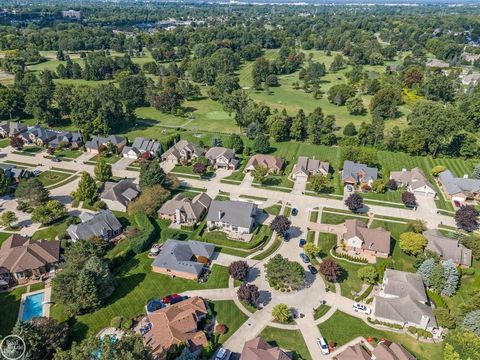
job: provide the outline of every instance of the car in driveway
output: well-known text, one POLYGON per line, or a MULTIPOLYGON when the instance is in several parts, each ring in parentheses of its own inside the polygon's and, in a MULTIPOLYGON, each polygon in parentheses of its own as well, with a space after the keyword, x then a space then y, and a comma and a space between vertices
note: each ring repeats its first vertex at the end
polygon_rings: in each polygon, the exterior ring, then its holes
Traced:
POLYGON ((300 253, 300 257, 304 263, 309 263, 310 261, 309 257, 305 254, 304 253, 300 253))
POLYGON ((308 268, 311 274, 314 275, 318 273, 318 270, 312 265, 308 265, 308 268))
POLYGON ((221 347, 217 352, 215 356, 215 360, 228 360, 230 357, 231 353, 230 351, 226 349, 221 347))
POLYGON ((291 214, 292 216, 296 216, 298 213, 298 209, 296 208, 292 208, 291 214))
POLYGON ((173 301, 171 300, 175 300, 181 297, 180 296, 180 295, 175 293, 170 295, 165 296, 162 300, 164 304, 169 304, 173 301))
POLYGON ((321 351, 323 355, 328 355, 330 352, 328 345, 323 337, 319 337, 316 339, 318 346, 319 346, 321 351))
POLYGON ((354 311, 362 313, 368 315, 371 313, 371 309, 362 304, 358 303, 354 303, 353 305, 353 309, 354 311))
POLYGON ((299 242, 299 247, 303 247, 306 243, 306 240, 304 239, 300 239, 299 242))

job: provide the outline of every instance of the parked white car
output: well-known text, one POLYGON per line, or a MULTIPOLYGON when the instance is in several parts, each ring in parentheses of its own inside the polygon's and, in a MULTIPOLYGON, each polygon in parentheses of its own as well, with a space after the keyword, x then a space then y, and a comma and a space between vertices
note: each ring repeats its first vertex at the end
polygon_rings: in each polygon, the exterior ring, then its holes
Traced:
POLYGON ((319 337, 318 339, 317 337, 317 343, 320 348, 323 355, 328 355, 330 352, 328 345, 323 337, 319 337))
POLYGON ((362 304, 358 303, 354 303, 353 306, 354 311, 362 313, 368 315, 371 313, 371 309, 362 304))

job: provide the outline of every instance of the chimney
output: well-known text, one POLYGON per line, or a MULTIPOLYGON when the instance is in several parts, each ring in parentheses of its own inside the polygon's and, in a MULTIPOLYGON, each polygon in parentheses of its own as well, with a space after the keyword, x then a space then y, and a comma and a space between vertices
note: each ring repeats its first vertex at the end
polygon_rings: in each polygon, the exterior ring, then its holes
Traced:
POLYGON ((222 220, 221 219, 223 215, 222 211, 220 209, 218 212, 218 220, 222 220))
POLYGON ((469 175, 468 177, 468 174, 464 174, 463 178, 466 179, 468 179, 469 175))

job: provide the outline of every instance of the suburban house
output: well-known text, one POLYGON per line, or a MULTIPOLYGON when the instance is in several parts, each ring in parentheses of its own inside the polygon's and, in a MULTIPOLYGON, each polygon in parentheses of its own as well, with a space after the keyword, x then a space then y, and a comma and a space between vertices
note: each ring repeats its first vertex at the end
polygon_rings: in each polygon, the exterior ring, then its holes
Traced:
POLYGON ((442 260, 452 260, 456 264, 461 266, 470 267, 472 264, 472 251, 460 243, 459 240, 446 237, 441 235, 437 230, 431 229, 422 233, 428 241, 426 248, 426 250, 429 250, 439 255, 442 260))
POLYGON ((244 172, 249 172, 254 170, 258 167, 266 167, 270 173, 274 173, 279 174, 284 166, 284 162, 283 158, 273 156, 269 155, 260 154, 256 154, 250 158, 245 168, 244 172))
POLYGON ((415 360, 417 359, 400 344, 391 342, 386 340, 382 340, 384 341, 380 341, 373 351, 371 358, 373 360, 415 360))
POLYGON ((177 164, 184 161, 188 162, 200 156, 203 156, 205 153, 204 149, 186 140, 181 140, 176 143, 170 148, 162 154, 161 159, 170 163, 177 164))
POLYGON ((447 198, 451 200, 460 204, 466 201, 469 197, 477 198, 480 193, 480 180, 476 179, 471 179, 466 176, 462 178, 455 177, 450 170, 445 170, 438 175, 438 180, 447 196, 447 198))
POLYGON ((402 169, 402 171, 393 171, 390 175, 390 179, 394 180, 398 187, 405 187, 408 191, 418 195, 430 197, 436 197, 436 191, 433 185, 429 183, 423 171, 420 168, 416 167, 408 171, 406 169, 402 169))
POLYGON ((100 237, 105 240, 109 240, 117 236, 122 233, 122 225, 110 210, 102 210, 94 214, 88 213, 84 213, 80 215, 81 223, 79 224, 72 224, 67 228, 67 232, 73 241, 84 239, 89 239, 93 237, 100 237))
POLYGON ((278 347, 273 347, 260 337, 255 338, 245 342, 243 349, 240 356, 240 360, 290 360, 291 358, 278 347))
POLYGON ((153 140, 149 140, 142 137, 136 137, 132 145, 133 146, 125 146, 122 152, 123 157, 134 159, 137 159, 145 153, 148 153, 152 157, 156 156, 161 154, 162 148, 160 143, 153 140))
POLYGON ((43 146, 47 145, 57 136, 57 132, 52 130, 41 127, 37 125, 28 129, 27 133, 26 133, 21 136, 26 138, 26 140, 39 146, 43 146))
POLYGON ((343 168, 341 172, 342 180, 345 184, 353 185, 360 184, 366 184, 371 185, 372 182, 377 179, 378 175, 378 168, 370 167, 364 164, 352 162, 353 161, 346 160, 343 165, 343 168))
POLYGON ((235 154, 234 150, 223 147, 212 147, 206 152, 205 157, 210 160, 211 164, 215 169, 220 168, 234 170, 232 169, 236 169, 239 163, 239 160, 235 158, 235 154))
POLYGON ((447 62, 441 60, 435 59, 428 59, 428 60, 425 65, 430 68, 438 68, 440 69, 445 68, 449 68, 450 66, 451 65, 447 62))
POLYGON ((215 228, 236 234, 250 234, 252 231, 256 222, 257 205, 249 202, 237 201, 224 201, 212 200, 207 216, 207 225, 210 230, 215 228))
POLYGON ((390 269, 386 269, 384 274, 383 281, 379 295, 374 297, 374 315, 377 320, 401 325, 405 327, 412 326, 430 331, 438 327, 426 293, 422 277, 418 274, 390 269))
POLYGON ((166 201, 158 211, 159 218, 167 219, 173 222, 171 223, 193 225, 200 221, 206 213, 211 203, 212 199, 205 192, 201 192, 191 200, 180 193, 176 195, 173 199, 166 201))
POLYGON ((22 133, 27 131, 27 126, 19 122, 7 121, 3 121, 1 122, 0 123, 0 136, 3 138, 11 137, 15 137, 22 133))
POLYGON ((304 156, 300 156, 292 171, 292 180, 301 179, 307 180, 309 176, 316 175, 321 175, 325 176, 328 175, 329 169, 329 162, 323 162, 319 160, 309 158, 304 156))
POLYGON ((185 344, 189 351, 193 354, 198 355, 203 347, 208 346, 208 340, 204 332, 199 328, 201 323, 206 317, 208 313, 206 302, 203 298, 196 296, 160 309, 147 314, 151 325, 151 329, 143 335, 144 346, 150 349, 155 360, 160 359, 165 359, 167 354, 171 350, 175 350, 177 346, 185 344))
POLYGON ((74 149, 79 149, 83 144, 83 139, 82 134, 78 131, 71 131, 73 132, 67 131, 69 132, 61 132, 56 135, 56 137, 51 140, 48 145, 52 148, 56 148, 62 145, 67 145, 65 146, 74 149))
POLYGON ((34 241, 27 237, 16 234, 12 234, 2 245, 0 249, 0 278, 6 279, 7 271, 10 275, 10 279, 14 278, 17 283, 26 283, 31 277, 38 278, 47 273, 58 264, 60 255, 60 241, 45 241, 47 240, 34 241))
POLYGON ((27 169, 18 168, 14 165, 2 163, 0 165, 0 169, 3 170, 4 174, 14 183, 18 183, 21 179, 29 178, 31 174, 30 171, 26 170, 27 169))
POLYGON ((107 207, 111 210, 126 212, 127 209, 130 202, 134 200, 139 194, 139 189, 137 185, 133 182, 133 179, 124 179, 118 182, 111 182, 109 181, 105 182, 104 189, 99 198, 106 203, 107 207))
POLYGON ((460 74, 459 77, 463 85, 467 86, 471 85, 475 86, 479 84, 480 82, 480 73, 478 72, 473 72, 465 74, 460 74))
POLYGON ((381 228, 372 229, 367 227, 367 224, 362 221, 355 219, 349 219, 345 221, 345 226, 344 241, 346 244, 347 251, 354 253, 349 255, 360 256, 365 255, 377 257, 388 257, 390 253, 391 241, 390 232, 381 228))
POLYGON ((371 356, 363 346, 359 343, 356 343, 358 344, 348 346, 342 352, 338 353, 335 357, 336 360, 371 360, 371 356))
POLYGON ((117 153, 121 153, 126 144, 127 140, 122 137, 114 135, 110 135, 107 137, 102 137, 94 136, 91 140, 86 142, 85 145, 86 151, 95 154, 99 154, 99 149, 103 146, 107 147, 109 143, 114 144, 117 150, 117 153))
POLYGON ((168 239, 162 247, 152 264, 152 271, 166 275, 175 276, 192 280, 196 280, 202 275, 204 267, 209 263, 215 251, 215 245, 203 242, 191 240, 184 241, 168 239))

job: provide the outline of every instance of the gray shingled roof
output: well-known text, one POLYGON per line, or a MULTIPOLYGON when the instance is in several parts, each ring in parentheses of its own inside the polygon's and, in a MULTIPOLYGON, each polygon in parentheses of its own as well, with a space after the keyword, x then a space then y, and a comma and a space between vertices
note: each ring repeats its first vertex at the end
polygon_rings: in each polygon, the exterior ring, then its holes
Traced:
POLYGON ((0 122, 0 127, 6 132, 10 135, 14 133, 20 133, 26 131, 27 131, 27 126, 19 122, 7 121, 2 121, 4 122, 0 122))
POLYGON ((346 180, 350 177, 354 178, 358 183, 359 179, 359 173, 362 172, 364 173, 364 181, 367 182, 371 180, 376 180, 378 176, 378 168, 368 167, 367 165, 346 160, 343 165, 342 174, 342 180, 346 180))
POLYGON ((29 128, 27 134, 27 135, 32 134, 34 134, 36 138, 43 140, 41 141, 46 141, 51 139, 57 136, 57 132, 56 132, 52 130, 41 127, 39 125, 35 125, 35 126, 29 128))
POLYGON ((385 272, 384 292, 387 294, 397 296, 403 296, 408 295, 412 298, 419 301, 426 302, 428 301, 425 291, 425 289, 422 278, 419 274, 395 270, 391 269, 387 269, 385 272))
POLYGON ((434 189, 433 185, 429 183, 423 171, 420 168, 416 167, 408 171, 391 171, 390 178, 394 180, 398 183, 402 185, 410 185, 413 191, 426 185, 432 189, 434 189))
POLYGON ((51 146, 56 146, 62 142, 66 142, 70 143, 73 142, 82 143, 83 139, 81 134, 78 130, 73 132, 62 132, 57 135, 50 143, 51 146))
POLYGON ((311 159, 307 157, 301 155, 298 159, 296 164, 293 170, 293 173, 296 174, 301 172, 307 175, 309 175, 309 173, 316 172, 322 170, 328 173, 329 169, 329 163, 327 162, 322 162, 319 160, 315 159, 311 159))
POLYGON ((107 137, 102 137, 94 136, 91 140, 86 142, 85 146, 88 148, 94 149, 98 149, 102 144, 112 143, 116 145, 117 145, 126 140, 122 137, 114 135, 110 135, 107 137))
POLYGON ((136 149, 140 151, 141 152, 149 152, 153 154, 161 152, 161 144, 153 140, 149 140, 142 137, 136 137, 131 147, 132 149, 136 149))
POLYGON ((204 154, 204 150, 200 147, 197 145, 186 140, 180 140, 166 151, 162 154, 162 159, 164 159, 171 154, 173 154, 177 159, 180 158, 180 151, 184 149, 187 149, 193 153, 198 156, 200 156, 204 154))
POLYGON ((197 275, 197 276, 201 274, 204 265, 196 261, 196 257, 201 256, 211 259, 211 258, 215 251, 215 246, 211 244, 192 240, 183 241, 179 240, 168 239, 162 247, 160 252, 152 263, 152 266, 185 272, 197 275))
POLYGON ((158 211, 158 215, 166 215, 173 216, 177 210, 179 210, 185 213, 188 219, 195 221, 199 221, 201 215, 204 210, 208 209, 212 200, 206 193, 202 192, 196 196, 191 200, 180 193, 176 195, 173 199, 166 201, 158 211))
POLYGON ((207 215, 207 221, 217 222, 219 221, 230 224, 230 225, 245 228, 250 228, 255 219, 254 218, 256 212, 257 206, 252 203, 240 201, 224 201, 212 200, 209 211, 207 215))
POLYGON ((230 161, 235 158, 235 152, 231 149, 230 149, 223 147, 212 147, 206 152, 205 157, 209 159, 210 160, 215 160, 222 156, 223 156, 230 161))
POLYGON ((102 199, 106 199, 119 202, 126 207, 131 201, 137 197, 139 193, 138 186, 133 183, 133 179, 124 179, 118 182, 106 182, 102 193, 100 197, 102 199))
POLYGON ((81 219, 82 223, 69 226, 67 230, 72 239, 88 239, 95 236, 104 237, 108 231, 116 232, 120 231, 122 228, 121 224, 111 211, 107 210, 102 210, 95 214, 82 214, 81 219))
POLYGON ((454 195, 460 193, 472 192, 473 193, 480 192, 480 180, 467 178, 459 178, 454 176, 450 170, 446 170, 437 175, 442 185, 446 192, 450 195, 454 195))
POLYGON ((454 263, 463 265, 471 267, 472 261, 472 251, 464 246, 456 239, 448 238, 442 235, 436 230, 427 230, 422 234, 427 238, 428 242, 426 249, 434 252, 441 256, 442 260, 447 260, 451 259, 454 263))

